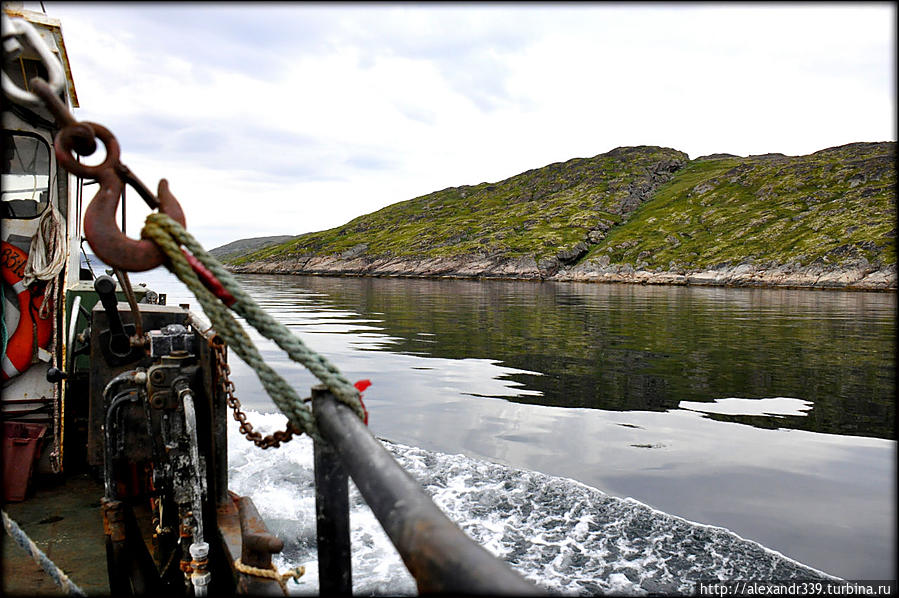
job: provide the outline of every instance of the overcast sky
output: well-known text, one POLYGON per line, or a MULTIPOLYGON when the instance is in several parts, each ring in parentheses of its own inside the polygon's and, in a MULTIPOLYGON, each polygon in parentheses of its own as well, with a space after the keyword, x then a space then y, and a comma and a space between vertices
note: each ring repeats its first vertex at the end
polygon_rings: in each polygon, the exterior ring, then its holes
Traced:
MULTIPOLYGON (((896 4, 504 4, 86 3, 45 1, 46 13, 61 20, 80 105, 76 118, 105 124, 120 140, 123 161, 152 188, 165 176, 184 208, 189 228, 208 249, 241 238, 322 230, 396 202, 452 186, 496 181, 544 164, 600 154, 619 146, 658 145, 685 151, 693 158, 718 151, 742 155, 776 152, 799 155, 850 142, 896 140, 896 4)), ((131 194, 128 230, 135 237, 147 212, 131 194)))

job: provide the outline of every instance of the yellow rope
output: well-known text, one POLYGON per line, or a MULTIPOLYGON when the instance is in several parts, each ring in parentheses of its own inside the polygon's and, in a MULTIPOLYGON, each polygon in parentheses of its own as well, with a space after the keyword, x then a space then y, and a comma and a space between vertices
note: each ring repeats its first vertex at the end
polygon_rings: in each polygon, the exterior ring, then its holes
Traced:
POLYGON ((274 564, 270 565, 270 569, 265 569, 243 564, 239 558, 234 561, 234 568, 244 574, 273 579, 277 581, 286 595, 288 594, 286 580, 290 578, 298 579, 305 574, 305 567, 301 566, 290 570, 282 574, 280 574, 274 564))

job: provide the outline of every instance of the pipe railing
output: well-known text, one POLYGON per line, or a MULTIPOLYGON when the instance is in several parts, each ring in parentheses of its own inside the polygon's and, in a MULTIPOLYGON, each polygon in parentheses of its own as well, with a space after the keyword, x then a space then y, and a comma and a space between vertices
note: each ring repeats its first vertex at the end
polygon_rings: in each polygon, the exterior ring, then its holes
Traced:
POLYGON ((437 507, 425 491, 393 458, 351 409, 337 401, 323 384, 312 388, 313 409, 318 429, 327 443, 315 443, 316 508, 319 560, 320 594, 352 594, 350 555, 347 475, 352 478, 360 492, 390 538, 417 584, 419 593, 434 593, 508 595, 531 595, 539 593, 536 587, 471 539, 437 507))

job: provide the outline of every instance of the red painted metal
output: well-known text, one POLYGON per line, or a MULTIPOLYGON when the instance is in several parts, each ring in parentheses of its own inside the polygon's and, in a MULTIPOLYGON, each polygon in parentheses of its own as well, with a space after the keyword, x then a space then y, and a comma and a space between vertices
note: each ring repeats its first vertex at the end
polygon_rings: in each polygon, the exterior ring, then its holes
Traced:
POLYGON ((4 422, 4 441, 3 452, 4 464, 3 473, 4 501, 9 502, 18 502, 24 500, 42 437, 47 429, 47 425, 16 422, 4 422))

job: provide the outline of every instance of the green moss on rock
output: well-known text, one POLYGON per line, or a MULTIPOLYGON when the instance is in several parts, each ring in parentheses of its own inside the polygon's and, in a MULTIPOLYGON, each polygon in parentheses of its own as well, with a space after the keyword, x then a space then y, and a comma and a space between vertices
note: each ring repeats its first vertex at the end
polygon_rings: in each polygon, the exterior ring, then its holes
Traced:
POLYGON ((551 256, 582 241, 600 220, 621 222, 688 161, 685 153, 665 148, 641 146, 619 149, 591 158, 578 158, 528 171, 499 182, 449 188, 395 204, 355 219, 340 227, 301 236, 296 240, 247 255, 231 262, 237 264, 267 259, 340 254, 362 244, 367 246, 364 257, 404 256, 412 258, 454 257, 469 255, 498 255, 512 258, 529 255, 538 259, 551 256))
POLYGON ((233 265, 332 256, 348 260, 459 258, 533 259, 545 273, 586 259, 607 266, 663 272, 699 271, 746 264, 762 267, 778 265, 881 268, 896 265, 895 142, 849 144, 794 158, 775 153, 745 158, 719 153, 690 161, 685 153, 671 149, 647 146, 621 148, 590 158, 578 158, 528 171, 498 182, 449 188, 388 206, 329 230, 302 235, 286 243, 262 249, 231 261, 233 265))
POLYGON ((625 226, 615 227, 603 241, 591 249, 588 259, 608 254, 610 263, 641 265, 646 269, 668 269, 671 263, 694 270, 741 264, 812 264, 853 265, 864 259, 875 267, 896 264, 895 143, 850 144, 799 157, 771 156, 694 160, 633 215, 625 226))

